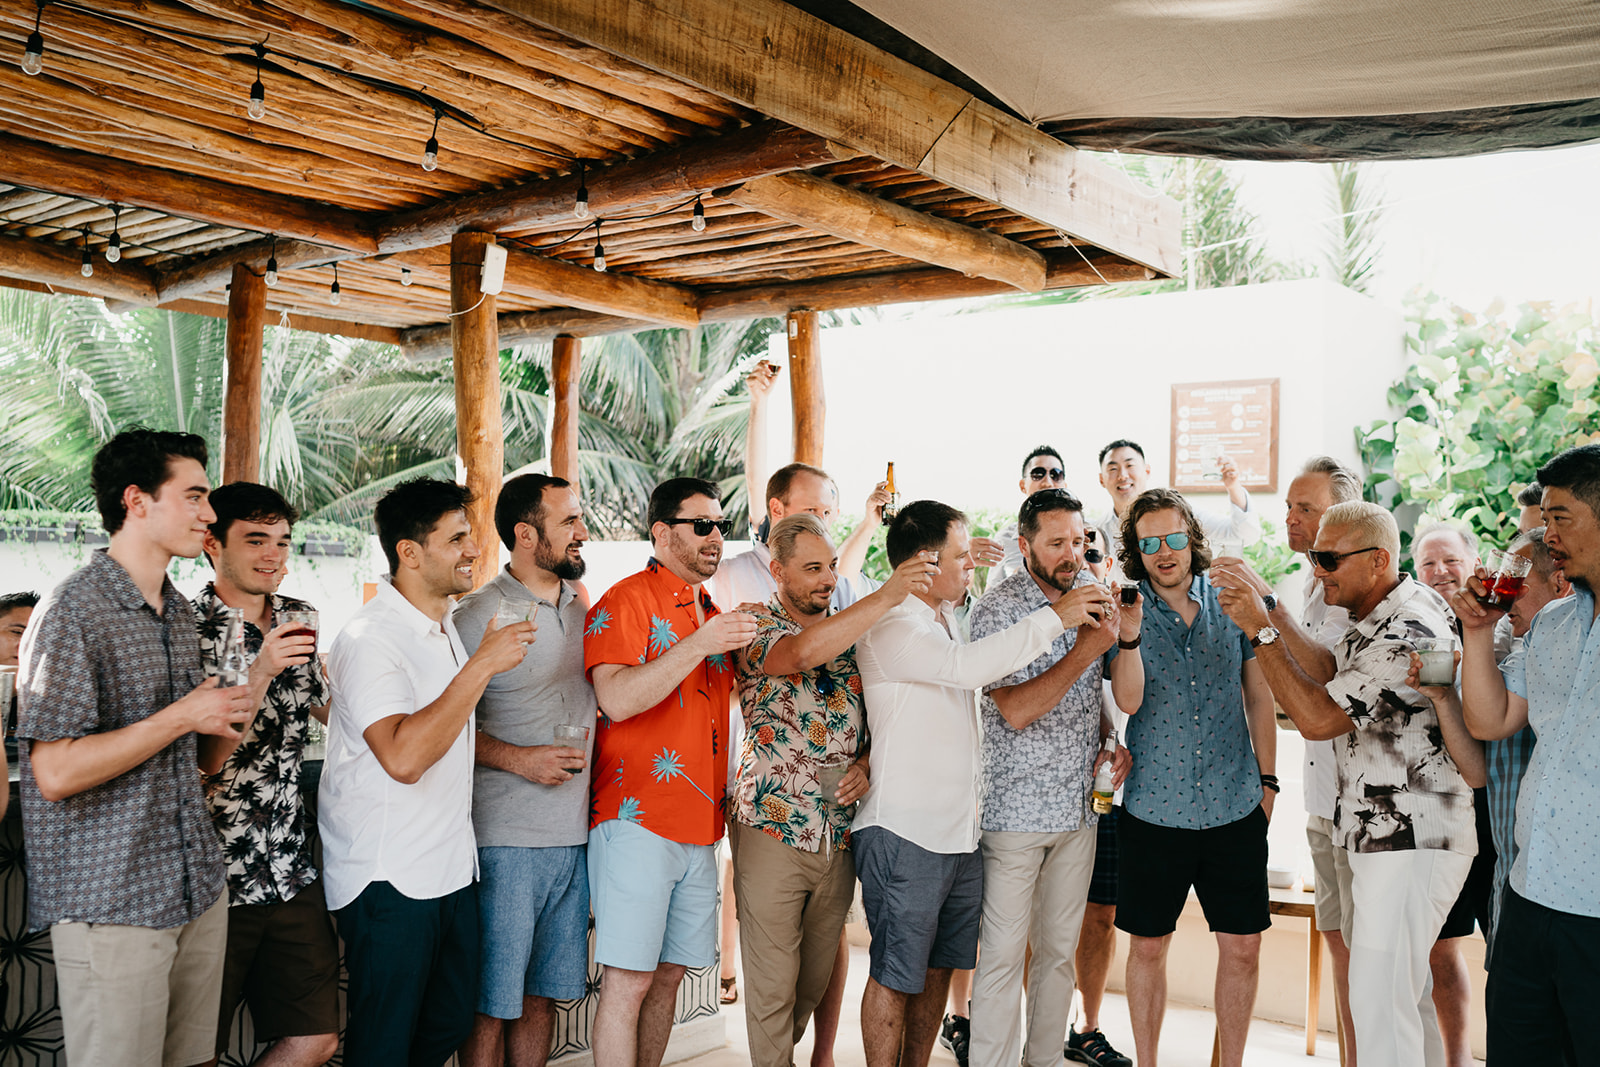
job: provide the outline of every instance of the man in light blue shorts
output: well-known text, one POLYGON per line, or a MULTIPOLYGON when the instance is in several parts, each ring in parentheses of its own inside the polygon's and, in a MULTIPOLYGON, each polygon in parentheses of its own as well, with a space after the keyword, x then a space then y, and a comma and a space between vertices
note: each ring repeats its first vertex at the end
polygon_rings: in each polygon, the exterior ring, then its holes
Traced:
POLYGON ((467 649, 475 649, 491 622, 532 621, 536 635, 520 665, 493 677, 479 703, 472 819, 479 848, 481 939, 480 985, 472 1034, 460 1052, 464 1066, 542 1067, 551 1051, 555 1000, 581 999, 587 990, 589 891, 586 863, 590 736, 596 720, 596 699, 584 673, 582 637, 587 598, 578 582, 586 568, 580 552, 587 534, 577 493, 565 480, 529 473, 506 482, 497 501, 495 523, 511 559, 504 571, 460 602, 453 617, 467 649))

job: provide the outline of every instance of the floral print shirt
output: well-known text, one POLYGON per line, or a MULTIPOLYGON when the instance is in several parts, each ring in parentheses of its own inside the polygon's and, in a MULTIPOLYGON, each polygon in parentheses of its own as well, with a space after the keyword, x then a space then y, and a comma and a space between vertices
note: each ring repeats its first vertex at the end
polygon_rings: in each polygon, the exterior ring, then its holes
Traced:
MULTIPOLYGON (((284 669, 273 681, 249 730, 219 772, 206 780, 207 803, 222 843, 231 905, 286 902, 317 879, 307 815, 302 799, 300 781, 312 709, 329 703, 331 690, 319 659, 284 669)), ((210 583, 193 599, 202 660, 208 671, 214 669, 224 650, 227 609, 210 583)), ((245 658, 252 664, 262 648, 264 634, 252 622, 245 621, 245 658)), ((286 610, 314 610, 309 603, 273 594, 270 598, 274 621, 286 610)))
POLYGON ((752 643, 737 655, 737 671, 745 728, 732 804, 732 817, 794 848, 815 853, 826 839, 832 848, 848 848, 853 810, 825 801, 818 772, 822 762, 831 757, 854 758, 865 749, 865 714, 860 676, 853 647, 820 667, 787 676, 762 674, 762 664, 777 642, 802 630, 775 596, 756 616, 757 634, 752 643))
MULTIPOLYGON (((665 839, 684 844, 713 844, 722 837, 725 825, 727 760, 725 731, 734 677, 729 654, 705 656, 661 703, 624 721, 611 721, 601 708, 592 766, 590 828, 615 818, 633 821, 665 839)), ((584 630, 584 665, 592 683, 594 668, 602 664, 639 665, 657 658, 697 628, 696 599, 707 621, 720 612, 703 588, 689 586, 653 557, 644 570, 618 582, 589 610, 584 630)))

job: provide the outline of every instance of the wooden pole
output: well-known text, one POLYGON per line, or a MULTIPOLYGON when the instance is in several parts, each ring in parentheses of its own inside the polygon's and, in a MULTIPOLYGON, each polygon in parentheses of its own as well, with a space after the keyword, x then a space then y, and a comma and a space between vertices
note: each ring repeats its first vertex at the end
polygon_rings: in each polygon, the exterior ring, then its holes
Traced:
POLYGON ((266 286, 263 279, 243 263, 234 265, 229 292, 225 349, 222 482, 259 481, 263 362, 263 336, 266 286))
POLYGON ((476 495, 468 514, 481 554, 474 569, 474 589, 482 585, 498 571, 498 541, 494 524, 494 511, 504 472, 504 452, 499 375, 496 297, 482 293, 479 279, 486 246, 494 242, 492 233, 466 232, 454 235, 451 242, 451 330, 455 378, 458 454, 465 471, 465 483, 476 495))
POLYGON ((552 475, 570 481, 575 488, 579 486, 579 381, 581 362, 581 339, 566 334, 555 337, 553 344, 551 387, 553 396, 551 425, 549 435, 549 449, 552 475))
POLYGON ((793 461, 819 466, 823 464, 826 405, 821 360, 820 337, 817 311, 790 311, 787 317, 787 330, 793 424, 793 461))

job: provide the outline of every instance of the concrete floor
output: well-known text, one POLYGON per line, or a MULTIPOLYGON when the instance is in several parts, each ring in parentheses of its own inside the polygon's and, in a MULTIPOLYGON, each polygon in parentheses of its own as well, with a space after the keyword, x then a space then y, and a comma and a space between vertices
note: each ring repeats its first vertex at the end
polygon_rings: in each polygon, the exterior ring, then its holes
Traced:
MULTIPOLYGON (((1303 1030, 1257 1019, 1252 1025, 1245 1060, 1250 1067, 1298 1067, 1310 1064, 1338 1064, 1337 1044, 1331 1035, 1320 1034, 1316 1058, 1305 1056, 1303 1030)), ((1211 1012, 1170 1004, 1164 1024, 1161 1051, 1161 1067, 1209 1067, 1214 1023, 1211 1012)), ((865 1067, 860 1037, 859 1008, 868 968, 867 950, 862 946, 852 947, 851 966, 839 1036, 835 1049, 836 1067, 865 1067)), ((723 1009, 728 1040, 726 1047, 683 1062, 687 1067, 745 1067, 749 1062, 745 1038, 745 1025, 742 1003, 723 1009)), ((1131 1056, 1134 1051, 1124 998, 1109 993, 1102 1009, 1102 1027, 1116 1048, 1131 1056)), ((808 1034, 796 1051, 795 1062, 800 1067, 810 1064, 812 1037, 808 1034)), ((931 1067, 955 1067, 955 1058, 941 1046, 935 1049, 931 1067)))

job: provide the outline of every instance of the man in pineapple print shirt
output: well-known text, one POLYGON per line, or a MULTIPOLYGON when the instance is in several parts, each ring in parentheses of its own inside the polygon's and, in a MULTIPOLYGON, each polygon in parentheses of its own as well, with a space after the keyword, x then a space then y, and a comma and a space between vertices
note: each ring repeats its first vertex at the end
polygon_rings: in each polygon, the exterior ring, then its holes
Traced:
POLYGON ((584 661, 602 713, 595 744, 588 863, 595 928, 595 957, 604 970, 592 1044, 597 1067, 659 1067, 671 1028, 678 985, 687 967, 710 966, 716 959, 717 874, 713 847, 723 834, 726 805, 726 714, 734 676, 730 653, 751 643, 756 620, 744 612, 721 613, 701 585, 716 573, 727 529, 715 484, 699 478, 676 478, 660 484, 652 493, 647 516, 655 553, 644 570, 614 585, 590 611, 585 628, 584 661))

